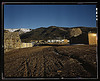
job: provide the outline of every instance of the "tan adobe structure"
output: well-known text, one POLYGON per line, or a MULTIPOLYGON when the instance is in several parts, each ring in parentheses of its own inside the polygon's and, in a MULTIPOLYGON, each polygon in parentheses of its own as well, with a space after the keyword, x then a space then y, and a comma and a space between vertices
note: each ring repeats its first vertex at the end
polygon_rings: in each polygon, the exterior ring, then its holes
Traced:
POLYGON ((64 39, 64 43, 68 43, 69 41, 70 40, 64 39))
POLYGON ((6 51, 17 48, 21 48, 21 40, 18 32, 4 32, 4 50, 6 51))
POLYGON ((9 32, 5 31, 4 34, 4 50, 5 52, 9 51, 13 49, 21 48, 32 47, 34 45, 31 43, 22 43, 18 32, 9 32))
POLYGON ((88 33, 88 37, 89 45, 96 45, 97 43, 97 33, 88 33))
POLYGON ((31 43, 22 43, 21 46, 21 48, 32 47, 34 45, 31 43))

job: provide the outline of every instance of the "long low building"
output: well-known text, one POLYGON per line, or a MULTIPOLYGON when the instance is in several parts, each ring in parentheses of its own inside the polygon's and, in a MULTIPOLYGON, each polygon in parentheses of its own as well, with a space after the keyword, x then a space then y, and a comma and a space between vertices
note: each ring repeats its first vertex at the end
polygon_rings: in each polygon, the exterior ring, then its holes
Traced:
POLYGON ((22 43, 21 46, 21 48, 32 47, 33 47, 33 43, 22 43))
POLYGON ((53 39, 51 40, 47 40, 48 43, 68 43, 70 41, 66 39, 57 40, 59 39, 55 40, 57 39, 53 39))

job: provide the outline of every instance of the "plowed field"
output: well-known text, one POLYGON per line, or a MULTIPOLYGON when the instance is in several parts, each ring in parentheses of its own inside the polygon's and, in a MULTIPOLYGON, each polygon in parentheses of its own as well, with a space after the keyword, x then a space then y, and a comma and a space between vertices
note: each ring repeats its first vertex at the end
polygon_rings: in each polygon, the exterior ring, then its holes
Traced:
POLYGON ((97 59, 96 46, 84 45, 72 45, 70 46, 40 46, 27 48, 23 48, 10 51, 5 53, 4 56, 4 77, 58 77, 75 78, 96 78, 97 76, 97 59))

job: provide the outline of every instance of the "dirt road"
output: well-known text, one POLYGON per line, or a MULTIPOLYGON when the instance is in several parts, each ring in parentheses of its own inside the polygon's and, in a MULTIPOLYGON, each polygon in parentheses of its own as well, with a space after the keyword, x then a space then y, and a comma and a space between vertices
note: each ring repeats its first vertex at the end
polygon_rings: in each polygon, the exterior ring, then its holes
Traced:
POLYGON ((80 78, 90 78, 88 77, 96 78, 97 76, 97 69, 96 50, 96 46, 82 45, 74 45, 70 46, 40 46, 28 48, 18 49, 8 52, 4 54, 4 76, 7 77, 65 77, 69 78, 71 77, 80 78))

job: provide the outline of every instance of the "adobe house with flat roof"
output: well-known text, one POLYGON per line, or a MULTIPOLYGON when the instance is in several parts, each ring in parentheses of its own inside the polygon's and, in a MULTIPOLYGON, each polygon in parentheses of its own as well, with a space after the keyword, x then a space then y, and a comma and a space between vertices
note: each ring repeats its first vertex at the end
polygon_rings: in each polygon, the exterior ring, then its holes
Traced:
POLYGON ((97 33, 93 33, 89 32, 88 35, 89 46, 90 45, 97 45, 97 33))

